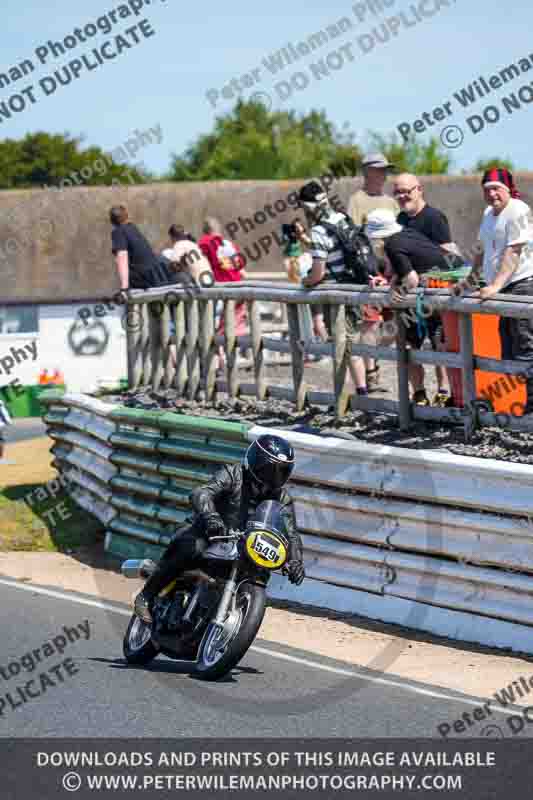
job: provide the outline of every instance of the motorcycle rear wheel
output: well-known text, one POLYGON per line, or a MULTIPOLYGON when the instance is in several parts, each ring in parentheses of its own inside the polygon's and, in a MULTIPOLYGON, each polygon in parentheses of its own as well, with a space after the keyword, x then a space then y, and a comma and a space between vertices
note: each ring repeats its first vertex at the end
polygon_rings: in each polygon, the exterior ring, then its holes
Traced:
POLYGON ((123 653, 126 660, 129 664, 143 665, 148 664, 158 654, 158 650, 153 643, 151 639, 151 626, 142 621, 137 615, 133 615, 131 619, 124 637, 123 644, 123 653))
POLYGON ((251 583, 245 583, 238 590, 236 602, 236 612, 232 613, 221 629, 212 623, 208 627, 199 649, 198 659, 195 669, 196 676, 202 680, 217 680, 229 672, 243 657, 253 642, 262 623, 266 605, 266 595, 265 588, 251 583))

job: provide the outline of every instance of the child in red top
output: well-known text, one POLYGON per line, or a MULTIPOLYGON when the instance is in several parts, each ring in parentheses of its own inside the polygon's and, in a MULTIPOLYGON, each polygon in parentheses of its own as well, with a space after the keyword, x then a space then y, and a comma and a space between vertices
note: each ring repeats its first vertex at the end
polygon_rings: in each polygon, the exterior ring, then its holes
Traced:
MULTIPOLYGON (((245 259, 236 243, 223 238, 221 234, 221 227, 217 220, 208 217, 204 225, 204 235, 200 238, 198 245, 209 261, 216 282, 239 282, 246 277, 245 267, 245 259)), ((242 336, 248 334, 246 302, 242 302, 235 305, 235 336, 242 336)), ((218 335, 224 335, 224 315, 222 312, 216 331, 218 335)), ((222 346, 219 351, 219 368, 224 367, 224 352, 222 346)))

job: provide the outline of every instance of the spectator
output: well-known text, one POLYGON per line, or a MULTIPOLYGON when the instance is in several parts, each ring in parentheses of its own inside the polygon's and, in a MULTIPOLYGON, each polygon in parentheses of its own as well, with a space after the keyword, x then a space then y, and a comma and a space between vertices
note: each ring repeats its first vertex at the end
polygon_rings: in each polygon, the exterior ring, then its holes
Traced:
MULTIPOLYGON (((419 232, 441 247, 447 255, 448 267, 465 265, 459 254, 459 250, 452 240, 448 219, 442 211, 427 204, 425 200, 422 186, 415 175, 407 173, 396 176, 393 187, 393 194, 397 198, 401 208, 401 212, 398 216, 397 220, 400 225, 419 232)), ((446 369, 438 364, 435 368, 438 390, 433 401, 434 405, 444 407, 451 404, 450 394, 446 378, 446 369)), ((442 321, 440 315, 436 314, 432 324, 433 328, 439 331, 439 336, 435 343, 436 349, 444 351, 442 321)))
POLYGON ((362 167, 364 182, 363 187, 351 196, 348 206, 348 213, 356 225, 362 226, 366 224, 368 214, 377 209, 383 208, 391 210, 396 214, 400 213, 400 208, 395 200, 384 193, 384 187, 388 175, 395 168, 382 153, 372 153, 364 157, 362 167))
POLYGON ((175 267, 176 271, 188 273, 196 284, 200 286, 200 276, 206 273, 210 276, 212 275, 210 263, 204 255, 197 244, 192 241, 190 234, 186 233, 183 226, 172 224, 168 232, 171 246, 164 250, 162 255, 169 259, 172 263, 178 265, 175 267))
POLYGON ((397 198, 401 211, 397 219, 398 223, 405 227, 413 229, 423 234, 433 242, 441 247, 448 253, 458 258, 450 259, 450 265, 463 266, 464 262, 460 256, 458 247, 452 240, 449 222, 445 214, 440 210, 427 204, 424 197, 423 189, 416 176, 408 173, 404 173, 397 176, 394 181, 393 190, 394 197, 397 198))
MULTIPOLYGON (((285 243, 284 252, 284 264, 289 280, 301 288, 303 279, 308 273, 312 266, 312 259, 309 253, 304 248, 304 239, 308 239, 304 227, 301 222, 295 222, 290 226, 283 226, 282 238, 285 243), (293 227, 292 231, 286 229, 293 227)), ((312 312, 308 304, 297 304, 297 308, 301 334, 304 341, 311 342, 313 338, 313 323, 312 312)), ((306 356, 304 363, 309 365, 313 360, 313 356, 306 356)))
MULTIPOLYGON (((310 288, 318 284, 326 277, 342 282, 346 274, 344 257, 339 238, 332 233, 328 233, 323 224, 335 225, 344 219, 345 215, 333 209, 326 193, 317 181, 312 181, 302 187, 299 193, 299 201, 304 210, 310 227, 312 266, 311 270, 303 281, 303 285, 310 288)), ((364 361, 360 356, 349 356, 348 366, 358 395, 363 396, 368 394, 364 361)), ((361 321, 352 307, 345 306, 347 344, 349 348, 351 343, 361 341, 361 321)))
POLYGON ((198 245, 210 264, 216 282, 240 281, 247 276, 244 269, 245 259, 236 243, 230 242, 222 236, 222 227, 219 221, 212 217, 208 217, 205 222, 203 228, 204 235, 200 238, 198 245))
MULTIPOLYGON (((321 341, 325 343, 329 338, 330 316, 329 312, 331 307, 327 304, 313 304, 310 309, 313 331, 314 335, 321 341)), ((295 219, 293 223, 297 240, 301 246, 303 251, 303 259, 300 260, 306 264, 312 261, 309 251, 312 245, 311 239, 304 225, 300 219, 295 219)), ((322 360, 322 356, 317 356, 315 360, 322 360)))
MULTIPOLYGON (((396 215, 400 212, 400 208, 395 200, 384 193, 384 188, 387 177, 395 168, 382 153, 372 153, 365 156, 362 163, 364 182, 363 187, 352 195, 349 201, 348 212, 356 225, 366 225, 368 214, 377 209, 389 209, 396 215)), ((383 318, 379 310, 371 306, 362 306, 362 312, 366 330, 364 336, 366 343, 377 344, 378 330, 383 318)), ((379 365, 374 358, 365 355, 366 377, 369 390, 377 389, 379 385, 379 365)))
MULTIPOLYGON (((446 269, 447 264, 445 255, 441 248, 415 229, 402 227, 396 220, 393 212, 386 210, 377 210, 368 214, 367 233, 371 240, 384 240, 384 253, 392 271, 391 290, 393 298, 398 299, 400 285, 405 290, 417 289, 419 283, 419 276, 433 268, 446 269)), ((409 375, 413 390, 413 403, 426 406, 430 405, 424 386, 424 367, 418 364, 409 364, 409 375)), ((422 346, 426 336, 419 333, 417 321, 415 320, 406 326, 407 341, 413 347, 419 350, 422 346)), ((437 341, 439 337, 439 318, 432 314, 429 318, 425 318, 428 334, 434 349, 437 349, 437 341)))
POLYGON ((115 259, 121 290, 136 289, 146 289, 170 283, 170 277, 140 230, 129 220, 128 209, 123 205, 111 207, 109 214, 110 220, 113 227, 112 234, 112 251, 115 259))
MULTIPOLYGON (((480 299, 487 300, 499 293, 514 295, 533 295, 533 217, 530 207, 521 200, 510 171, 501 167, 485 171, 482 181, 484 197, 487 204, 479 231, 479 247, 474 260, 473 270, 465 281, 457 285, 456 291, 459 295, 465 288, 478 287, 481 275, 487 285, 479 290, 480 299)), ((533 320, 500 317, 499 328, 503 360, 523 360, 528 366, 526 373, 526 384, 527 398, 524 414, 533 414, 533 320)))
MULTIPOLYGON (((199 247, 211 266, 216 283, 233 282, 239 282, 247 276, 244 269, 245 259, 236 243, 223 238, 222 233, 222 227, 219 221, 212 217, 208 217, 205 222, 203 228, 204 234, 197 243, 199 247)), ((235 307, 235 336, 245 336, 248 332, 246 302, 236 302, 235 307)), ((225 330, 224 319, 224 314, 220 313, 216 331, 218 335, 223 335, 225 330)), ((222 346, 219 350, 219 371, 223 368, 225 361, 224 350, 222 346)))

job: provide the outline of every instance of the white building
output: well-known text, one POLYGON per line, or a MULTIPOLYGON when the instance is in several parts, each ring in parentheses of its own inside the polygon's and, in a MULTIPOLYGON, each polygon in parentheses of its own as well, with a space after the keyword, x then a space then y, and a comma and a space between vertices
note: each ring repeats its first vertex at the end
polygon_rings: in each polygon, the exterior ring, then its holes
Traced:
POLYGON ((110 301, 106 303, 85 301, 78 303, 36 304, 11 303, 4 305, 0 304, 0 391, 16 381, 23 386, 36 386, 43 369, 51 375, 57 370, 63 374, 68 390, 90 393, 109 380, 116 383, 122 378, 127 378, 126 332, 123 324, 124 308, 110 301))

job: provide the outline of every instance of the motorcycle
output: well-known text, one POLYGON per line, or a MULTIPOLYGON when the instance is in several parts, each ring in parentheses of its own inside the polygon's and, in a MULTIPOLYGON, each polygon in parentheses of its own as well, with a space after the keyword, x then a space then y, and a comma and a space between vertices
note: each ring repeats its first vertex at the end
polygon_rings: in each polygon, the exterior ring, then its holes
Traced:
MULTIPOLYGON (((283 571, 288 560, 289 544, 284 525, 281 504, 269 499, 259 505, 243 531, 230 530, 227 535, 211 538, 198 567, 184 572, 163 589, 155 599, 152 610, 152 624, 147 624, 134 614, 124 636, 123 651, 128 664, 147 665, 160 653, 191 666, 191 673, 203 680, 218 680, 239 663, 255 639, 264 617, 266 602, 266 588, 273 572, 279 570, 283 571)), ((122 574, 130 578, 148 578, 157 567, 153 560, 126 560, 121 567, 122 574)))

